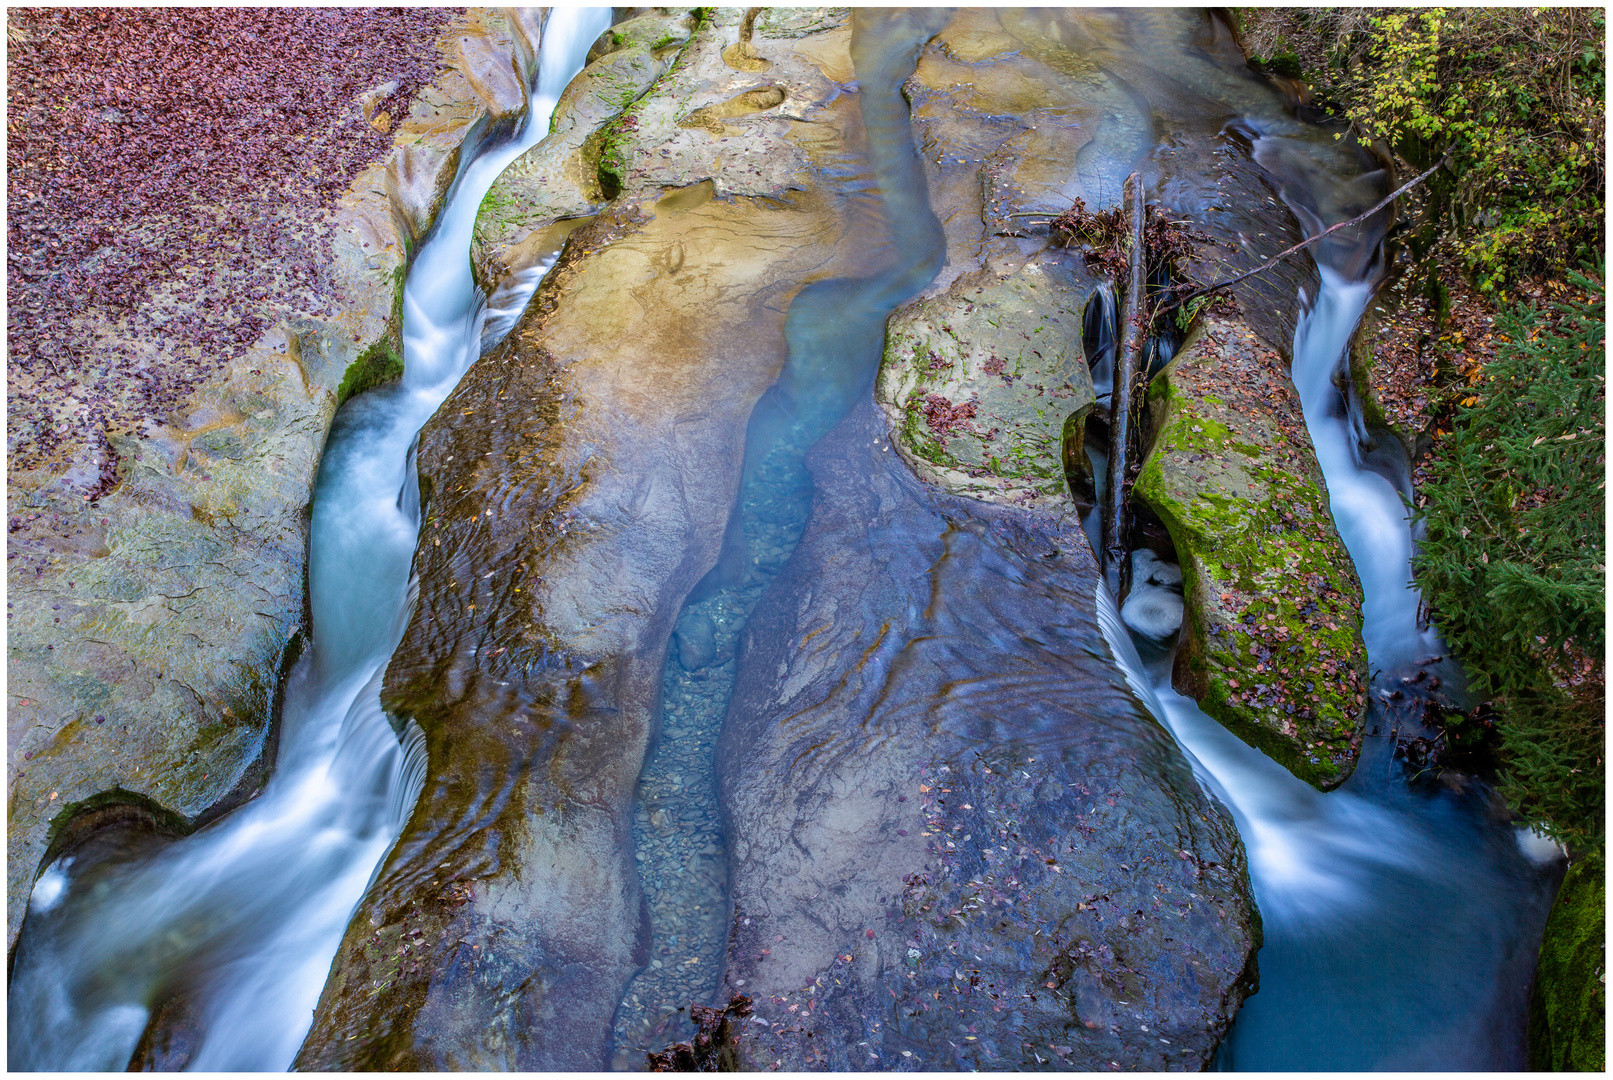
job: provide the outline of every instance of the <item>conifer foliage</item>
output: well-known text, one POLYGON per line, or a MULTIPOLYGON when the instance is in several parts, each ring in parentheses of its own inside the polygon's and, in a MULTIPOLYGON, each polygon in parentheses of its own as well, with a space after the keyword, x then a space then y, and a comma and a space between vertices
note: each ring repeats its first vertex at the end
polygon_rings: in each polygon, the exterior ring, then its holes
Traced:
POLYGON ((1452 435, 1441 442, 1424 491, 1428 500, 1421 516, 1427 528, 1415 569, 1438 623, 1469 672, 1474 689, 1496 706, 1504 756, 1505 792, 1527 819, 1570 844, 1598 848, 1603 844, 1605 648, 1605 297, 1604 282, 1574 273, 1569 282, 1583 297, 1541 308, 1520 304, 1502 311, 1495 323, 1503 342, 1480 385, 1459 410, 1452 435))

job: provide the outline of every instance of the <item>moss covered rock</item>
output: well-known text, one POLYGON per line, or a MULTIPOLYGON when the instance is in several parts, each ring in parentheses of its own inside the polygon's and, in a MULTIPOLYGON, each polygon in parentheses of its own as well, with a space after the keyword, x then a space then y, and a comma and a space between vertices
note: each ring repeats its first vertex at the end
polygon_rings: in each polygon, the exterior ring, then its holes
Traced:
POLYGON ((597 213, 607 202, 598 177, 603 129, 643 96, 671 67, 696 22, 692 14, 687 11, 639 16, 612 27, 590 52, 589 63, 562 93, 551 118, 549 135, 510 165, 488 191, 478 211, 471 252, 473 267, 481 288, 490 292, 504 276, 533 264, 564 240, 564 233, 551 230, 556 221, 597 213))
POLYGON ((898 437, 892 442, 920 476, 947 490, 992 501, 1031 502, 1039 498, 1065 499, 1063 447, 1067 425, 1075 428, 1075 445, 1080 446, 1079 428, 1094 403, 1093 387, 1080 343, 1081 311, 1090 285, 1062 265, 1030 263, 1008 277, 980 286, 961 278, 948 292, 900 310, 890 319, 876 397, 898 437))
POLYGON ((1183 572, 1188 611, 1174 681, 1210 715, 1301 777, 1323 789, 1340 783, 1351 771, 1359 748, 1358 722, 1366 701, 1366 652, 1360 635, 1362 592, 1352 562, 1333 525, 1324 481, 1306 432, 1298 397, 1279 359, 1238 317, 1208 313, 1170 366, 1155 381, 1147 403, 1154 440, 1135 485, 1135 496, 1156 512, 1169 530, 1183 572))
POLYGON ((1602 1072, 1605 1068, 1605 859, 1600 855, 1577 860, 1569 869, 1556 898, 1543 938, 1530 1005, 1529 1066, 1532 1070, 1602 1072))

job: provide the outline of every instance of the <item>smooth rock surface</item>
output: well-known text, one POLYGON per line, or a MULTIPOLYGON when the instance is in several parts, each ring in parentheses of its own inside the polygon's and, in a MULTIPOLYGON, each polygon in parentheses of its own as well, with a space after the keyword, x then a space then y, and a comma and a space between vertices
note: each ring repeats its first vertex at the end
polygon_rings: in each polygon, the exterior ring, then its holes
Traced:
POLYGON ((1127 690, 1095 623, 1096 570, 1076 519, 949 496, 917 483, 901 458, 885 452, 884 419, 866 402, 820 444, 810 461, 817 489, 811 521, 796 554, 749 621, 719 761, 730 828, 734 920, 724 990, 753 996, 757 1017, 738 1038, 749 1069, 866 1069, 1203 1068, 1253 979, 1259 931, 1238 838, 1229 815, 1201 791, 1176 746, 1127 690))
MULTIPOLYGON (((607 1065, 612 1018, 631 975, 648 961, 646 917, 632 853, 633 798, 647 747, 656 732, 671 630, 686 593, 715 564, 737 488, 749 410, 785 364, 784 313, 803 284, 856 270, 864 237, 849 237, 846 199, 809 180, 824 158, 845 157, 856 108, 805 55, 814 48, 843 65, 847 36, 823 32, 774 48, 772 76, 813 120, 755 123, 745 150, 785 170, 774 198, 712 197, 728 187, 708 173, 667 191, 683 171, 635 172, 611 209, 575 232, 509 340, 478 362, 422 433, 419 454, 426 511, 418 557, 421 600, 382 690, 388 709, 418 721, 427 734, 429 772, 419 804, 348 930, 297 1065, 302 1068, 597 1069, 607 1065), (815 134, 811 154, 793 142, 799 126, 815 134)), ((675 70, 705 71, 738 36, 739 13, 720 12, 696 33, 675 70)))
POLYGON ((756 33, 740 8, 701 9, 702 16, 672 10, 641 15, 613 29, 609 50, 592 61, 557 106, 550 137, 519 159, 490 191, 479 214, 471 258, 484 289, 531 264, 555 243, 549 234, 558 222, 596 212, 612 199, 660 188, 692 188, 709 181, 716 196, 750 195, 776 198, 808 186, 817 169, 850 164, 840 122, 824 123, 817 111, 831 106, 841 113, 852 104, 837 80, 850 80, 848 13, 843 9, 785 9, 775 18, 759 18, 764 30, 751 49, 770 58, 765 72, 730 65, 731 49, 756 33), (792 34, 768 39, 774 24, 784 24, 792 34))

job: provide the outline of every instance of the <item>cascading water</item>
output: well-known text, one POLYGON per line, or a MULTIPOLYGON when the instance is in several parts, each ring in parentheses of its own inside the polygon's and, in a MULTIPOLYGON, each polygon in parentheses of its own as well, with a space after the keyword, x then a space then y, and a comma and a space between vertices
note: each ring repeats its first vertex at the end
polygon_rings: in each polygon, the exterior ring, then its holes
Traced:
MULTIPOLYGON (((1128 634, 1112 599, 1100 583, 1100 614, 1104 632, 1133 686, 1187 752, 1201 781, 1231 808, 1244 840, 1266 939, 1259 956, 1260 991, 1245 1002, 1220 1051, 1218 1066, 1245 1070, 1520 1069, 1525 1064, 1527 991, 1554 884, 1556 848, 1512 827, 1505 809, 1484 785, 1463 779, 1417 785, 1406 777, 1389 738, 1370 735, 1389 726, 1381 701, 1387 679, 1375 683, 1362 755, 1354 774, 1338 791, 1324 795, 1239 739, 1171 688, 1172 649, 1128 634)), ((1323 265, 1321 291, 1296 331, 1292 374, 1327 485, 1336 522, 1364 585, 1364 639, 1375 672, 1395 672, 1439 658, 1438 634, 1418 626, 1418 596, 1411 583, 1412 539, 1408 511, 1392 483, 1366 467, 1344 397, 1333 382, 1374 285, 1323 265)))
MULTIPOLYGON (((423 777, 423 747, 414 728, 399 741, 378 702, 381 676, 406 624, 412 597, 410 572, 420 515, 412 446, 417 433, 480 353, 487 310, 471 276, 467 251, 480 201, 504 168, 543 137, 560 93, 582 67, 588 47, 610 24, 610 8, 555 8, 544 25, 538 79, 523 129, 515 140, 486 148, 463 170, 430 238, 412 265, 404 288, 404 373, 401 383, 356 398, 344 407, 333 426, 317 477, 309 556, 312 645, 288 675, 276 772, 262 796, 206 829, 144 857, 137 851, 95 861, 61 858, 38 880, 15 958, 8 1005, 8 1065, 15 1070, 122 1070, 152 1018, 183 1029, 188 1069, 281 1070, 289 1066, 306 1032, 340 937, 367 883, 413 806, 423 777)), ((548 268, 544 264, 501 292, 496 307, 520 311, 548 268)))

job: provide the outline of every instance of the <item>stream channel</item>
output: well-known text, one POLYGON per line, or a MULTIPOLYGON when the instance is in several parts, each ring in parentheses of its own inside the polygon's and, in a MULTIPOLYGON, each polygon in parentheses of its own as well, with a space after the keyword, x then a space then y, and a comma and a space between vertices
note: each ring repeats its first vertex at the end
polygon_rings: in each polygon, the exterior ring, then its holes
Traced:
POLYGON ((487 310, 522 309, 541 277, 529 274, 517 286, 525 295, 499 295, 486 305, 472 281, 468 252, 477 209, 500 172, 543 137, 561 92, 582 68, 588 48, 610 24, 609 8, 555 8, 546 21, 528 117, 514 138, 475 150, 408 273, 404 296, 404 376, 400 382, 354 398, 339 411, 326 445, 315 486, 309 567, 312 643, 288 675, 276 771, 264 794, 200 832, 153 851, 151 839, 69 855, 47 870, 36 886, 13 966, 8 1005, 8 1066, 20 1070, 123 1070, 138 1046, 149 1067, 203 1070, 285 1070, 302 1042, 349 916, 417 800, 425 763, 417 727, 399 739, 380 706, 381 675, 404 630, 412 605, 411 571, 420 512, 414 454, 415 436, 481 352, 487 310), (156 1047, 141 1042, 149 1021, 163 1035, 156 1047))
MULTIPOLYGON (((1323 794, 1235 736, 1171 687, 1175 635, 1165 645, 1131 632, 1101 585, 1100 608, 1105 634, 1135 688, 1189 756, 1201 781, 1232 809, 1244 841, 1263 925, 1259 992, 1245 1002, 1215 1061, 1216 1068, 1245 1071, 1329 1070, 1521 1071, 1526 1064, 1528 995, 1538 944, 1560 872, 1560 849, 1535 834, 1510 825, 1510 814, 1487 786, 1448 770, 1439 780, 1421 778, 1396 751, 1395 728, 1408 722, 1392 705, 1434 671, 1449 685, 1462 681, 1435 630, 1421 622, 1409 563, 1416 547, 1403 491, 1410 494, 1408 478, 1369 461, 1367 433, 1339 386, 1347 348, 1380 276, 1381 230, 1316 248, 1322 286, 1295 333, 1291 374, 1328 488, 1333 516, 1363 584, 1363 629, 1372 677, 1362 754, 1351 777, 1335 791, 1323 794)), ((1298 204, 1292 208, 1313 234, 1331 224, 1298 204)))
MULTIPOLYGON (((417 727, 398 736, 379 705, 380 678, 411 613, 419 509, 414 456, 415 436, 478 355, 505 333, 540 281, 542 267, 485 301, 474 287, 466 254, 477 208, 499 172, 546 133, 548 114, 610 18, 609 9, 553 9, 546 23, 531 112, 515 140, 482 148, 463 171, 405 286, 405 378, 357 398, 339 412, 319 470, 310 545, 312 644, 288 675, 276 774, 262 796, 202 831, 178 841, 109 837, 56 862, 38 881, 14 962, 8 1009, 8 1063, 13 1069, 119 1070, 134 1056, 149 1066, 217 1070, 284 1070, 297 1054, 348 919, 414 805, 426 767, 417 727)), ((1231 809, 1245 844, 1264 928, 1259 991, 1244 1004, 1215 1062, 1237 1069, 1516 1069, 1524 1066, 1526 993, 1559 866, 1557 849, 1515 829, 1489 789, 1472 780, 1414 780, 1395 753, 1389 697, 1409 672, 1434 666, 1456 679, 1435 634, 1420 625, 1408 567, 1414 540, 1402 498, 1405 480, 1361 450, 1366 434, 1334 381, 1351 335, 1381 274, 1376 235, 1318 249, 1322 284, 1295 334, 1293 374, 1339 528, 1365 586, 1365 636, 1375 678, 1361 759, 1350 781, 1325 796, 1237 739, 1169 686, 1173 645, 1132 636, 1100 582, 1097 604, 1104 635, 1136 693, 1179 742, 1200 782, 1231 809)), ((802 538, 816 494, 806 452, 871 391, 887 316, 939 270, 946 247, 911 140, 899 62, 889 71, 858 71, 870 171, 886 205, 891 257, 873 275, 816 282, 793 299, 785 326, 790 362, 750 419, 741 487, 721 561, 682 608, 663 680, 663 730, 641 776, 633 837, 653 929, 649 963, 628 986, 614 1023, 615 1067, 642 1067, 642 1052, 691 1035, 687 1004, 716 994, 729 927, 728 866, 714 757, 735 682, 740 633, 802 538)), ((1346 215, 1316 212, 1327 194, 1315 192, 1292 208, 1312 231, 1346 215)), ((1117 187, 1126 167, 1106 159, 1085 162, 1117 187)))

